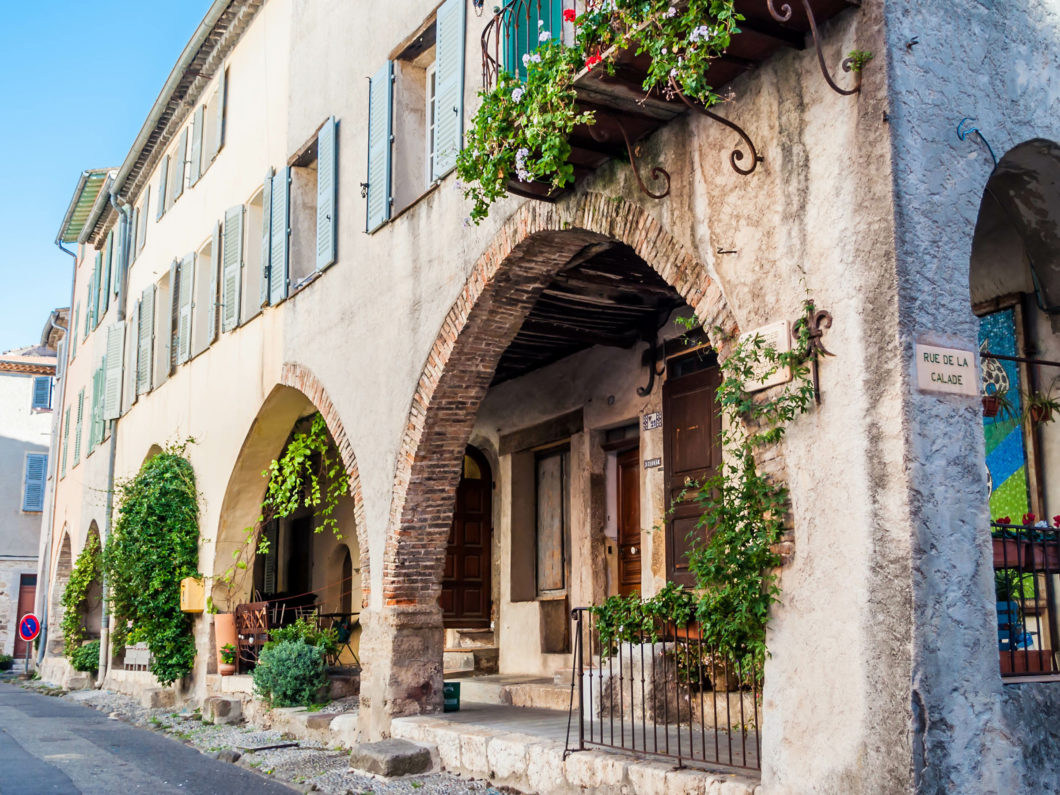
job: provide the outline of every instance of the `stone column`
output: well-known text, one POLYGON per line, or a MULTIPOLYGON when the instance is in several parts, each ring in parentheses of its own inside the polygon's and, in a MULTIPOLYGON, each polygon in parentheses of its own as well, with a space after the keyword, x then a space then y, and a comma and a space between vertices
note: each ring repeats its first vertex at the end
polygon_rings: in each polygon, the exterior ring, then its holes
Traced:
POLYGON ((442 682, 444 637, 441 608, 436 605, 428 607, 416 606, 390 606, 368 609, 361 616, 362 630, 359 655, 362 666, 358 731, 362 743, 390 737, 390 721, 396 717, 442 712, 443 702, 442 682))

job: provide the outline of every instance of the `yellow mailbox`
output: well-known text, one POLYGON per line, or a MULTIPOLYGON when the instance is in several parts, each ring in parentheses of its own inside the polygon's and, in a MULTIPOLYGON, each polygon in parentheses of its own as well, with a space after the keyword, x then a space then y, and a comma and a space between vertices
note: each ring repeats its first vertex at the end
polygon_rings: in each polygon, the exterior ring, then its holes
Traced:
POLYGON ((203 579, 198 577, 187 577, 181 580, 180 595, 180 607, 183 612, 192 613, 202 613, 204 609, 205 588, 203 579))

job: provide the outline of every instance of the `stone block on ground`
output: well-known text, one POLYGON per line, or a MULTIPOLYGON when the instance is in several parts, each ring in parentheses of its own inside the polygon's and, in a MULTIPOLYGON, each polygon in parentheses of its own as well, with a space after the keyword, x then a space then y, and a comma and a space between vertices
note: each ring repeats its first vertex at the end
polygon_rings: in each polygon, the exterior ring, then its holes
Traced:
POLYGON ((231 724, 240 722, 243 716, 241 699, 214 696, 204 700, 202 708, 202 716, 204 721, 217 724, 231 724))
POLYGON ((349 765, 353 769, 387 777, 410 775, 425 772, 431 768, 431 755, 428 748, 403 740, 390 739, 371 743, 358 744, 353 747, 349 765))
POLYGON ((140 698, 141 706, 149 709, 170 708, 175 706, 176 700, 176 695, 174 690, 170 688, 150 688, 141 693, 140 698))

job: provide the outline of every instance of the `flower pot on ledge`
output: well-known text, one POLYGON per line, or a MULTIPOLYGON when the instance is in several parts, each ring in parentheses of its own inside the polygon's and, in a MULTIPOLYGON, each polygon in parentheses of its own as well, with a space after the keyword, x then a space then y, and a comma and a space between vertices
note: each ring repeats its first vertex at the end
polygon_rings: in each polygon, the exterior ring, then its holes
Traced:
POLYGON ((230 643, 234 648, 238 648, 238 641, 234 613, 219 613, 214 616, 215 643, 217 670, 223 676, 233 675, 236 671, 236 664, 223 662, 221 649, 230 643))
POLYGON ((995 569, 1016 568, 1028 570, 1031 566, 1033 557, 1031 545, 1028 541, 1022 539, 993 537, 992 541, 993 553, 993 565, 995 569))

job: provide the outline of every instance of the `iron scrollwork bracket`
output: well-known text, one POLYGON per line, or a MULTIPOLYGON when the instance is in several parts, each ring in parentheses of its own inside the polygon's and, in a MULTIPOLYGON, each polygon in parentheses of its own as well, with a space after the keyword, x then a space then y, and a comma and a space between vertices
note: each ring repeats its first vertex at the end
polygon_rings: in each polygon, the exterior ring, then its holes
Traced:
MULTIPOLYGON (((854 70, 853 60, 847 56, 841 63, 841 68, 848 73, 854 71, 857 81, 854 87, 850 89, 845 89, 839 86, 833 79, 827 66, 823 52, 815 16, 811 6, 809 0, 801 0, 809 25, 821 72, 830 88, 840 95, 847 96, 859 93, 861 86, 861 70, 854 70)), ((772 18, 779 23, 785 23, 791 20, 793 14, 791 6, 786 2, 781 5, 779 12, 774 4, 775 0, 766 0, 767 8, 772 18)))
POLYGON ((685 94, 678 89, 675 81, 671 77, 671 90, 691 109, 734 130, 743 140, 750 153, 750 165, 746 168, 739 164, 745 156, 743 151, 739 148, 735 148, 730 155, 730 164, 737 173, 745 176, 749 175, 755 171, 759 163, 764 162, 764 157, 759 154, 753 142, 745 131, 738 125, 730 120, 710 111, 689 99, 685 94))
MULTIPOLYGON (((654 192, 647 187, 639 171, 633 146, 627 131, 619 118, 611 113, 603 114, 599 109, 595 111, 598 116, 603 115, 618 128, 621 134, 626 148, 633 173, 641 191, 647 196, 656 200, 664 198, 670 194, 671 175, 662 166, 654 166, 651 170, 651 176, 654 181, 663 180, 665 184, 662 192, 654 192)), ((589 135, 595 140, 602 143, 607 141, 610 137, 606 131, 598 131, 595 126, 589 126, 589 135)))
POLYGON ((647 397, 653 390, 656 378, 665 374, 665 363, 661 368, 657 369, 657 364, 659 348, 657 338, 657 332, 654 332, 648 340, 649 348, 643 352, 642 365, 649 367, 649 379, 646 387, 637 387, 636 391, 639 397, 647 397))
POLYGON ((792 325, 792 333, 796 339, 801 337, 804 327, 806 331, 806 346, 802 353, 803 360, 809 363, 816 404, 820 405, 821 401, 818 368, 818 361, 821 356, 835 356, 823 344, 823 336, 825 331, 831 328, 833 319, 831 314, 824 310, 809 309, 806 315, 797 319, 792 325))

